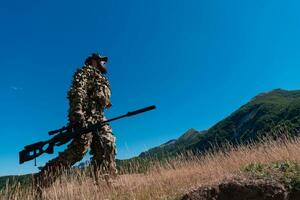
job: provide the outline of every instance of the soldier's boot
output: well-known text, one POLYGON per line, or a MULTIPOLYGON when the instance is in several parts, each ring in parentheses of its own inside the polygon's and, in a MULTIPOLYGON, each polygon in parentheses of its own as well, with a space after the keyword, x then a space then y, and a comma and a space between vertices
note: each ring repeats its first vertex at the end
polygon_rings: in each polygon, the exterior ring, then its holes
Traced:
POLYGON ((38 196, 42 195, 43 188, 44 189, 50 186, 54 183, 57 178, 63 174, 64 170, 68 169, 77 162, 81 160, 86 153, 89 147, 91 141, 92 135, 93 134, 89 133, 76 138, 70 143, 65 151, 59 153, 59 156, 48 162, 41 170, 41 171, 34 176, 34 186, 36 190, 38 196))
POLYGON ((117 174, 116 164, 115 160, 116 152, 115 142, 115 138, 112 133, 112 131, 109 125, 105 125, 100 129, 94 132, 93 133, 93 137, 91 145, 91 150, 90 152, 93 157, 92 158, 92 165, 95 179, 96 183, 98 183, 100 177, 104 178, 108 183, 110 179, 111 178, 115 178, 117 174))

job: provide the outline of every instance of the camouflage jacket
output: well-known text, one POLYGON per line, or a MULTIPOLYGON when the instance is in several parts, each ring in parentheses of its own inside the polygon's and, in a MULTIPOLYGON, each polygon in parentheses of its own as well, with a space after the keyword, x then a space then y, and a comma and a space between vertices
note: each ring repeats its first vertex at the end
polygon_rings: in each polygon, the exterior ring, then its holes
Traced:
POLYGON ((110 98, 111 94, 110 87, 108 80, 100 71, 100 70, 95 67, 89 65, 77 70, 73 77, 72 85, 68 93, 69 105, 69 111, 68 115, 70 124, 78 124, 82 125, 93 124, 103 120, 104 118, 103 110, 111 105, 110 98))

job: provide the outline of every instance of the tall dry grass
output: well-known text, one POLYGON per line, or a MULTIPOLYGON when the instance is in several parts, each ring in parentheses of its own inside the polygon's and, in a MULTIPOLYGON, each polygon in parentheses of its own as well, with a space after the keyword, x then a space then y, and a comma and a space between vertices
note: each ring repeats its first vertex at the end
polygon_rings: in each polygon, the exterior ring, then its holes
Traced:
MULTIPOLYGON (((194 156, 195 155, 185 156, 179 156, 175 159, 171 159, 163 164, 158 163, 154 163, 147 172, 140 174, 126 174, 120 175, 109 184, 103 181, 99 185, 95 185, 88 172, 78 171, 73 171, 71 175, 66 175, 49 188, 43 192, 43 199, 50 200, 56 200, 60 199, 69 200, 111 199, 178 199, 186 192, 196 187, 203 185, 215 184, 221 181, 225 178, 241 173, 241 167, 253 163, 267 163, 282 160, 287 160, 300 161, 300 139, 283 139, 278 141, 267 140, 262 143, 253 144, 244 146, 235 147, 228 145, 221 151, 208 153, 204 155, 194 156)), ((25 189, 16 183, 14 186, 8 186, 1 193, 0 199, 4 199, 25 200, 34 199, 34 194, 32 194, 30 188, 25 189)))

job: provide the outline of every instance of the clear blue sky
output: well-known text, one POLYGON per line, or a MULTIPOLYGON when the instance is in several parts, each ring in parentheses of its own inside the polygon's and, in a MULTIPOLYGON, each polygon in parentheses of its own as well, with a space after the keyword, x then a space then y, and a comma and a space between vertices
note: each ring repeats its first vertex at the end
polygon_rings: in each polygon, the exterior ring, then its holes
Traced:
MULTIPOLYGON (((1 69, 0 78, 1 105, 0 126, 0 175, 27 173, 37 171, 32 162, 18 165, 18 152, 26 145, 48 138, 47 131, 58 128, 67 123, 66 117, 68 106, 66 95, 75 69, 81 66, 86 56, 92 52, 96 51, 109 57, 108 67, 112 90, 112 108, 106 112, 109 118, 140 107, 156 103, 158 110, 111 124, 117 138, 118 158, 130 158, 149 148, 178 137, 188 129, 192 127, 199 130, 207 129, 215 123, 227 116, 258 93, 276 88, 293 89, 300 89, 300 6, 299 1, 261 0, 242 1, 238 0, 190 0, 183 1, 169 0, 85 1, 32 1, 0 1, 0 65, 1 69)), ((53 156, 40 157, 37 164, 42 165, 53 156)))

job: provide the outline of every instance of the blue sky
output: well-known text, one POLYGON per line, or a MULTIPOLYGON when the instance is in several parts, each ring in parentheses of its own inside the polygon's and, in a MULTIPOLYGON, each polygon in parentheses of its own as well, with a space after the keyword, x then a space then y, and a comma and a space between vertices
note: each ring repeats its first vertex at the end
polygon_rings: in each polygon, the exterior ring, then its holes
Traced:
MULTIPOLYGON (((299 1, 259 0, 244 1, 236 0, 194 0, 180 1, 172 0, 82 1, 17 1, 0 1, 0 65, 1 69, 0 78, 1 105, 0 126, 0 160, 1 164, 0 175, 31 173, 37 171, 32 162, 18 165, 18 153, 25 145, 48 139, 47 131, 59 128, 67 123, 68 104, 66 96, 74 71, 83 64, 85 57, 95 51, 109 57, 108 68, 112 91, 112 108, 106 112, 108 118, 125 113, 130 110, 153 104, 157 104, 157 110, 132 118, 124 119, 111 124, 117 138, 118 158, 122 159, 132 157, 147 149, 177 137, 190 128, 201 130, 208 128, 234 111, 258 93, 277 88, 291 89, 300 89, 300 39, 300 24, 299 1)), ((46 155, 38 159, 38 164, 42 165, 56 155, 46 155)), ((59 147, 56 152, 64 149, 59 147)))

